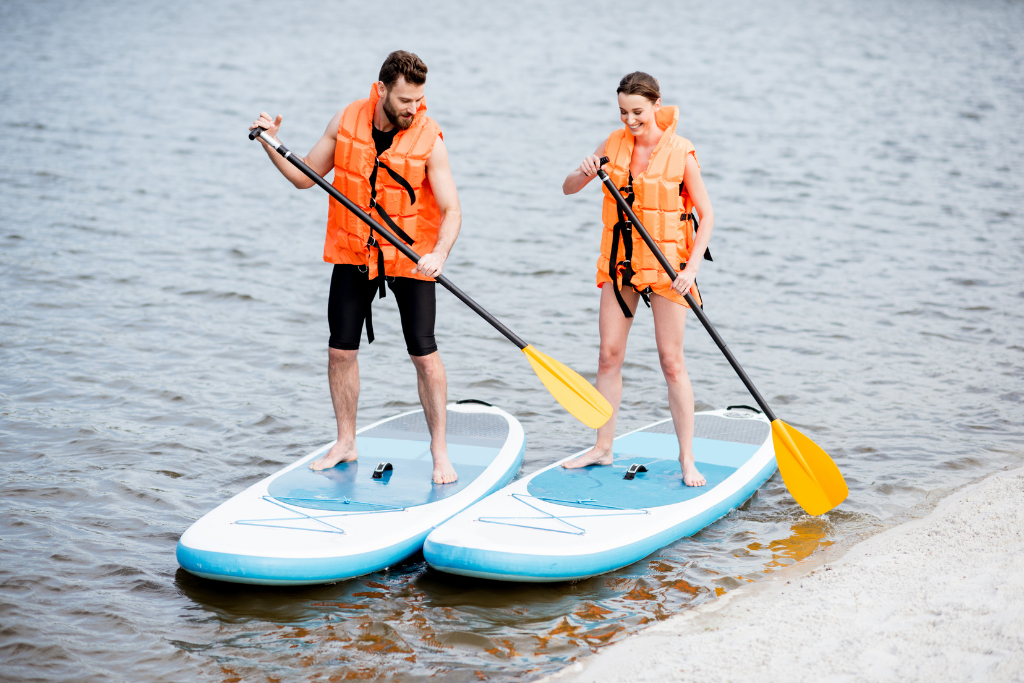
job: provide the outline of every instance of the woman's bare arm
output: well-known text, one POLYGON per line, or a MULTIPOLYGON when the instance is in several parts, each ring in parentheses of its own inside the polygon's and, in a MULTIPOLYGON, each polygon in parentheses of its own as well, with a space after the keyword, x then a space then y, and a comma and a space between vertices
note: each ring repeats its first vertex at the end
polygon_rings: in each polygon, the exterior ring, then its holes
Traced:
POLYGON ((696 233, 696 237, 690 257, 684 270, 678 274, 672 286, 680 295, 689 290, 695 280, 703 259, 703 255, 708 245, 714 226, 714 215, 710 200, 700 172, 699 166, 694 155, 690 153, 687 157, 684 174, 684 185, 694 205, 700 220, 700 227, 696 233))
POLYGON ((578 168, 569 174, 563 183, 563 194, 568 195, 575 194, 585 187, 596 175, 597 170, 600 166, 599 160, 604 154, 606 146, 606 141, 601 143, 593 155, 586 157, 578 168))

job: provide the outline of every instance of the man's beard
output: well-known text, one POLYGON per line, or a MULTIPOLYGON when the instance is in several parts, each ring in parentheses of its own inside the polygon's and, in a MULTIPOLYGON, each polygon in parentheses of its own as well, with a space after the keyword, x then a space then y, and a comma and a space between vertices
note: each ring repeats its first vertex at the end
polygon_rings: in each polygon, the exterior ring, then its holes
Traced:
POLYGON ((390 93, 385 98, 383 109, 386 116, 391 124, 401 130, 405 130, 409 128, 413 121, 413 117, 409 117, 405 119, 399 117, 397 111, 392 104, 390 98, 390 93))

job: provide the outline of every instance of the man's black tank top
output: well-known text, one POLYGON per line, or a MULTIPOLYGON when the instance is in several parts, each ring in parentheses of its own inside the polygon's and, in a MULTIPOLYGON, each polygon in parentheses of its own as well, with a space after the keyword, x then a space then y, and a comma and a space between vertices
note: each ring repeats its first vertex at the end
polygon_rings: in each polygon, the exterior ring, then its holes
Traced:
POLYGON ((399 130, 397 126, 386 132, 381 131, 372 126, 372 135, 376 149, 376 154, 378 157, 391 146, 396 135, 399 130))

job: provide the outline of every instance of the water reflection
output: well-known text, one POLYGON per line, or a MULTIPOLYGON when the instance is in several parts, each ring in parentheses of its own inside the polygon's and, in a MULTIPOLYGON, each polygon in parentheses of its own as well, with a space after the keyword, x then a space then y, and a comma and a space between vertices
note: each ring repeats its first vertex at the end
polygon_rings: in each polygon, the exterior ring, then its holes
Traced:
POLYGON ((776 527, 788 533, 773 539, 742 530, 721 538, 731 555, 759 568, 736 575, 724 575, 687 557, 687 550, 697 547, 716 553, 714 528, 671 546, 621 571, 577 582, 554 584, 513 584, 453 576, 428 569, 420 556, 384 572, 334 585, 298 588, 262 588, 206 581, 178 570, 175 584, 191 600, 224 624, 244 624, 249 635, 244 643, 234 635, 217 644, 223 653, 257 645, 285 668, 331 667, 332 675, 359 677, 398 676, 404 681, 452 670, 453 656, 464 667, 487 674, 501 674, 512 661, 522 670, 542 671, 619 640, 643 625, 672 616, 687 606, 703 602, 812 555, 818 549, 831 545, 829 522, 821 518, 806 518, 776 527))

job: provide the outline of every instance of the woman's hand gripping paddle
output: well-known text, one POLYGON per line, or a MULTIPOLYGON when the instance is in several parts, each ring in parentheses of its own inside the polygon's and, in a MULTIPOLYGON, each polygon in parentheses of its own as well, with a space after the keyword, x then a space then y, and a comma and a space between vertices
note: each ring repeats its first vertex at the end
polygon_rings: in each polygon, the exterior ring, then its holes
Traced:
MULTIPOLYGON (((812 515, 820 515, 839 505, 848 496, 848 488, 841 473, 828 454, 810 439, 776 417, 691 294, 686 291, 684 298, 736 372, 764 413, 771 421, 776 459, 785 484, 793 497, 806 512, 812 515)), ((598 175, 605 187, 672 279, 676 278, 676 271, 641 223, 602 167, 598 169, 598 175)), ((600 161, 602 166, 610 160, 603 156, 600 161)))
MULTIPOLYGON (((529 345, 452 283, 442 274, 434 278, 511 341, 526 355, 532 367, 547 389, 564 408, 587 426, 596 429, 605 423, 612 415, 612 408, 606 399, 588 382, 573 370, 529 345)), ((249 130, 249 140, 261 139, 365 223, 376 233, 385 239, 415 263, 419 262, 420 256, 386 228, 378 223, 297 157, 277 140, 260 128, 249 130)))

